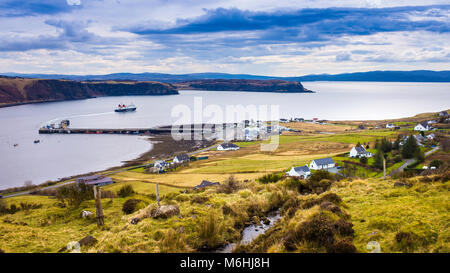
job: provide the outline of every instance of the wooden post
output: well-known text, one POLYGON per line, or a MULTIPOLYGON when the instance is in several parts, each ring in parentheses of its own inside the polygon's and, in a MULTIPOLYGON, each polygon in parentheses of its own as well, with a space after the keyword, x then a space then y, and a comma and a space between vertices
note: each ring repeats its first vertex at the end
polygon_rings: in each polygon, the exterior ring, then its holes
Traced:
POLYGON ((160 206, 159 199, 159 183, 157 183, 156 186, 156 199, 158 207, 160 206))
POLYGON ((386 179, 386 161, 384 155, 383 158, 383 179, 386 179))
POLYGON ((99 187, 98 186, 94 186, 94 194, 96 206, 96 211, 97 225, 99 226, 103 226, 104 224, 104 217, 101 202, 101 192, 99 187))

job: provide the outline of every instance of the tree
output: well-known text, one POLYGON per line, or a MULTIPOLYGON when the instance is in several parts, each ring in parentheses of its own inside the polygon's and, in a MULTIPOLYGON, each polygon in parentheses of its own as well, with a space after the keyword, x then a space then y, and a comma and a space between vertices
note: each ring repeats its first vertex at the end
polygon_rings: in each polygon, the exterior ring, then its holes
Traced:
POLYGON ((419 149, 418 148, 415 152, 414 156, 417 160, 419 162, 424 162, 425 160, 425 155, 423 151, 419 149))
POLYGON ((431 161, 429 165, 431 166, 429 167, 434 167, 439 168, 443 163, 443 161, 439 159, 435 159, 431 161))
POLYGON ((410 135, 406 140, 402 148, 402 152, 401 150, 402 156, 404 158, 413 158, 419 148, 419 147, 415 138, 411 135, 410 135))
POLYGON ((400 148, 401 136, 399 135, 398 134, 397 138, 394 143, 392 147, 393 150, 399 150, 400 148))
POLYGON ((374 167, 378 169, 383 169, 384 154, 383 153, 381 150, 378 150, 376 154, 375 154, 373 166, 374 167))
POLYGON ((356 146, 357 147, 361 147, 361 142, 360 144, 359 140, 356 146))

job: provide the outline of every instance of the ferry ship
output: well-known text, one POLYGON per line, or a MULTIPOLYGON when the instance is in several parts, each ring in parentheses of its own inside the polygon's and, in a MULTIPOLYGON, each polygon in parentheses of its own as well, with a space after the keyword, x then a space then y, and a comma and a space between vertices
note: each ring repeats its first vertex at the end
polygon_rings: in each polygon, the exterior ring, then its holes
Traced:
POLYGON ((119 104, 117 108, 113 111, 118 112, 129 112, 134 111, 136 110, 136 106, 132 104, 128 105, 123 104, 119 104))

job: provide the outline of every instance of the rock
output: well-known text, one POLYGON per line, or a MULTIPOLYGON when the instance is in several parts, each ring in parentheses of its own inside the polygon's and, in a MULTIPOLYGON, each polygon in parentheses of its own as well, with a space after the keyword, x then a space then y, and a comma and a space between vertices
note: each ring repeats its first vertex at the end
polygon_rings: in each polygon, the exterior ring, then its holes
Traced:
POLYGON ((179 207, 176 205, 163 205, 155 210, 152 214, 151 216, 154 218, 168 218, 175 215, 179 215, 180 213, 179 207))
POLYGON ((81 216, 82 214, 82 218, 88 218, 94 215, 93 214, 93 213, 89 211, 82 211, 81 216))
POLYGON ((394 187, 402 187, 402 186, 406 187, 410 187, 413 186, 409 184, 404 182, 395 182, 394 185, 394 187))
POLYGON ((89 235, 85 237, 79 241, 80 246, 90 246, 95 244, 96 242, 97 244, 97 239, 92 236, 89 235))
POLYGON ((130 223, 135 225, 135 224, 139 223, 142 219, 138 217, 134 218, 132 218, 130 222, 130 223))

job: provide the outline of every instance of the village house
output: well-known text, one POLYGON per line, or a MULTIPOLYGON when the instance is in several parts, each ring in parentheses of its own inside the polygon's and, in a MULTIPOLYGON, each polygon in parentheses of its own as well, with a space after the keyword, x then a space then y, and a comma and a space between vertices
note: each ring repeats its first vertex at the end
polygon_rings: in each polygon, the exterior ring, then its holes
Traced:
POLYGON ((199 189, 212 186, 218 186, 221 184, 218 182, 212 182, 205 180, 203 180, 200 184, 194 187, 193 189, 199 189))
POLYGON ((296 167, 292 167, 290 171, 286 172, 286 175, 289 176, 294 177, 298 177, 302 179, 304 179, 310 176, 311 174, 311 172, 308 166, 306 165, 304 166, 296 167))
POLYGON ((164 160, 155 160, 154 163, 154 167, 156 168, 163 169, 168 166, 168 163, 164 160))
POLYGON ((325 169, 334 168, 336 165, 332 158, 328 157, 329 158, 316 159, 312 161, 311 162, 309 166, 310 169, 314 170, 325 169))
POLYGON ((439 114, 440 117, 447 117, 448 115, 447 111, 441 111, 439 114))
POLYGON ((396 127, 394 126, 396 125, 392 124, 388 123, 390 124, 386 124, 386 128, 392 129, 396 127))
POLYGON ((353 147, 350 152, 350 157, 358 157, 356 158, 363 157, 371 157, 373 156, 372 153, 369 152, 365 150, 366 149, 362 146, 358 146, 360 147, 353 147))
POLYGON ((436 136, 432 133, 426 136, 427 141, 428 140, 433 140, 435 137, 436 136))
POLYGON ((220 151, 236 150, 240 149, 240 147, 232 143, 226 142, 223 143, 219 145, 218 144, 217 150, 220 151))
POLYGON ((108 185, 114 183, 114 181, 109 177, 107 177, 99 175, 94 175, 92 176, 88 176, 76 178, 76 183, 77 185, 83 183, 81 184, 96 186, 101 186, 108 185))
POLYGON ((420 122, 422 123, 418 123, 414 128, 415 131, 427 131, 432 129, 432 127, 426 122, 420 122))
POLYGON ((431 124, 439 123, 435 120, 431 120, 426 123, 431 124))
POLYGON ((189 162, 190 160, 189 156, 186 154, 181 154, 176 156, 175 156, 173 160, 174 163, 178 163, 189 162))
POLYGON ((417 134, 419 135, 414 135, 415 138, 417 143, 419 144, 425 141, 426 140, 425 137, 421 136, 423 135, 417 134))

